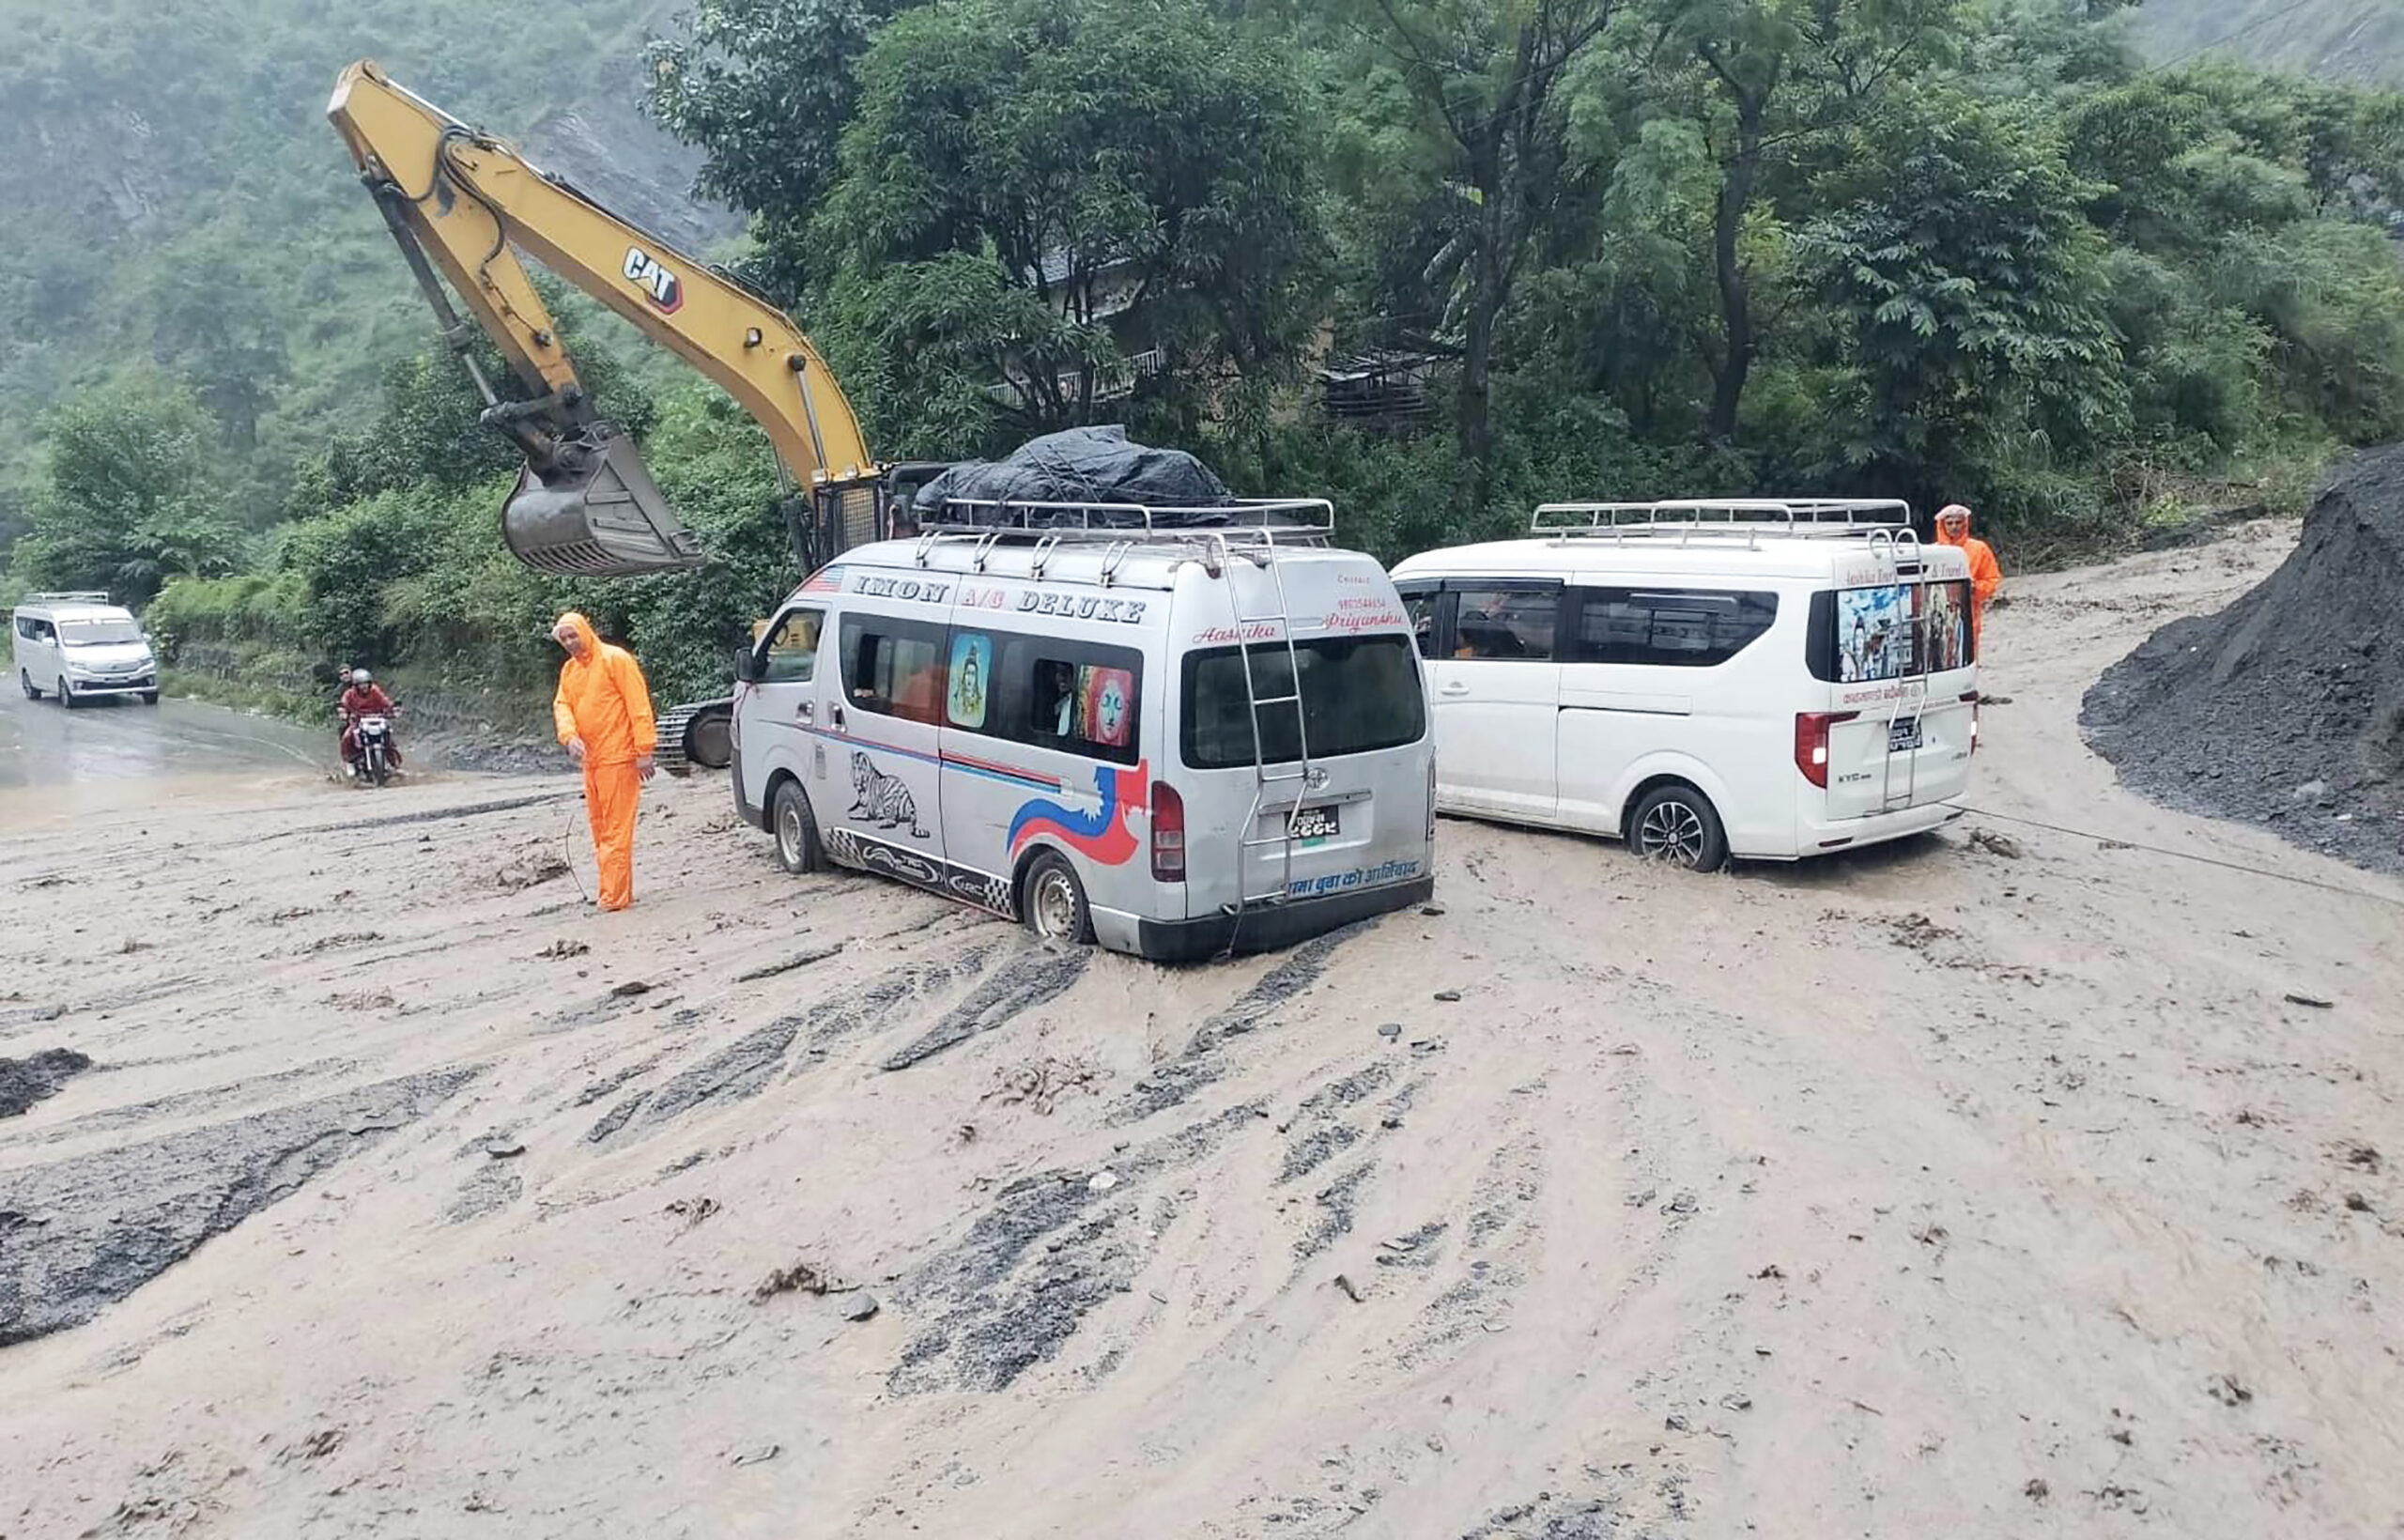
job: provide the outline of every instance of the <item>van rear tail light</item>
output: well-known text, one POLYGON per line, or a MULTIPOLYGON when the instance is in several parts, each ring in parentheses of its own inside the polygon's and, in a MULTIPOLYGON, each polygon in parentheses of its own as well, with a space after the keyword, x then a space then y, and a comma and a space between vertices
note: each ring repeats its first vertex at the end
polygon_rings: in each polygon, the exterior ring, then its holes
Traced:
POLYGON ((1182 883, 1186 877, 1186 825, 1181 795, 1165 781, 1152 782, 1150 830, 1152 875, 1155 881, 1182 883))
POLYGON ((1833 725, 1856 719, 1860 714, 1855 712, 1839 713, 1798 713, 1795 719, 1794 754, 1797 767, 1812 786, 1824 789, 1827 786, 1830 732, 1833 725))
POLYGON ((1981 698, 1980 691, 1972 690, 1961 694, 1960 701, 1970 706, 1972 714, 1969 740, 1971 753, 1975 754, 1979 746, 1980 723, 1979 703, 1981 698))

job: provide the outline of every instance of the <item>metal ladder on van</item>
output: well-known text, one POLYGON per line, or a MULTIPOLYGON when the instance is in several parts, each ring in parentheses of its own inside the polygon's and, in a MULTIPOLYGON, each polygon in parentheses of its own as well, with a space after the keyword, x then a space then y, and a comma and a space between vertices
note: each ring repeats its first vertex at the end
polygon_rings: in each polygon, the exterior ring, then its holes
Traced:
POLYGON ((1300 691, 1301 671, 1287 596, 1273 531, 1263 530, 1256 544, 1248 542, 1268 575, 1276 604, 1273 612, 1245 614, 1234 577, 1236 561, 1242 560, 1222 533, 1211 536, 1214 556, 1226 578, 1244 678, 1256 782, 1255 795, 1238 836, 1237 899, 1225 909, 1233 916, 1227 945, 1231 952, 1245 914, 1253 907, 1281 903, 1289 897, 1297 822, 1315 770, 1309 748, 1307 721, 1300 691), (1250 631, 1259 624, 1276 626, 1287 667, 1286 693, 1265 695, 1250 631), (1271 768, 1266 756, 1266 713, 1291 707, 1295 715, 1298 758, 1289 765, 1271 768), (1274 890, 1256 894, 1246 891, 1247 855, 1272 847, 1280 850, 1280 883, 1274 890), (1277 787, 1294 788, 1281 834, 1262 835, 1256 832, 1277 787))
MULTIPOLYGON (((1898 693, 1889 703, 1884 726, 1887 736, 1882 760, 1881 811, 1890 811, 1914 805, 1919 759, 1917 749, 1905 752, 1905 775, 1899 797, 1896 785, 1894 739, 1898 724, 1908 724, 1915 732, 1925 732, 1923 719, 1928 697, 1926 617, 1919 605, 1915 604, 1909 619, 1914 671, 1897 678, 1898 693)), ((1869 536, 1869 548, 1890 568, 1899 583, 1903 581, 1902 564, 1907 551, 1925 578, 1917 531, 1906 527, 1891 531, 1876 530, 1869 536)))

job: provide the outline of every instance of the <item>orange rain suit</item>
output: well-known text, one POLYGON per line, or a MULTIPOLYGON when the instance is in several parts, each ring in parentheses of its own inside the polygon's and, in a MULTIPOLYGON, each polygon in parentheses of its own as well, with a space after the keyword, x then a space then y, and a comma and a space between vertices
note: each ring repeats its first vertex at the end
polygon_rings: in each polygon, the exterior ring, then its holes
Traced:
POLYGON ((1985 607, 2002 586, 2001 569, 1988 544, 1969 534, 1969 511, 1962 505, 1951 503, 1939 511, 1936 520, 1936 539, 1939 544, 1959 547, 1966 554, 1973 591, 1971 619, 1971 633, 1975 649, 1985 607), (1958 516, 1961 524, 1959 535, 1949 532, 1948 524, 1958 516))
POLYGON ((604 910, 623 910, 633 902, 633 851, 641 777, 639 762, 648 762, 655 749, 656 728, 646 684, 636 659, 625 649, 601 642, 586 616, 571 611, 559 619, 581 637, 584 652, 563 663, 554 703, 555 729, 562 746, 580 738, 584 747, 583 770, 588 810, 599 876, 599 904, 604 910))

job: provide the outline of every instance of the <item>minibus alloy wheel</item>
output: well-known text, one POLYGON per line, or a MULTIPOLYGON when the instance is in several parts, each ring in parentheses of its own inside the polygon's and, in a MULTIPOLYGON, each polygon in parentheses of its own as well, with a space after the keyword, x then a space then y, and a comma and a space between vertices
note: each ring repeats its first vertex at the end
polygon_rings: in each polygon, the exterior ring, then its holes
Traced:
POLYGON ((1696 789, 1682 782, 1672 782, 1653 789, 1636 803, 1627 824, 1629 844, 1641 856, 1694 870, 1716 871, 1727 862, 1729 852, 1721 821, 1708 799, 1696 789))

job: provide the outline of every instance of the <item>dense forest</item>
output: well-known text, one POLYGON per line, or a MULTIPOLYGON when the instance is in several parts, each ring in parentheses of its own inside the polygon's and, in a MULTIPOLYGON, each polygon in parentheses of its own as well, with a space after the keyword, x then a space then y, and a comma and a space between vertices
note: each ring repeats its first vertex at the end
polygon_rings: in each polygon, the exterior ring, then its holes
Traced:
POLYGON ((25 22, 0 75, 0 199, 22 281, 0 288, 0 469, 9 584, 104 586, 141 603, 187 676, 299 696, 345 657, 393 665, 426 692, 520 702, 549 671, 544 622, 571 602, 637 645, 666 696, 722 688, 727 646, 794 581, 766 441, 735 408, 589 307, 562 303, 572 349, 714 559, 689 574, 581 585, 536 578, 501 552, 495 514, 512 466, 425 321, 320 109, 338 65, 364 53, 462 115, 589 156, 600 124, 676 183, 639 212, 732 261, 805 320, 888 458, 994 454, 1039 431, 1098 420, 1200 453, 1244 490, 1330 496, 1349 541, 1385 556, 1516 525, 1544 498, 1822 490, 1970 502, 2011 562, 2045 562, 2221 502, 2291 506, 2337 448, 2404 437, 2404 270, 2392 232, 2404 192, 2404 96, 2229 63, 2227 44, 2268 22, 2191 4, 2138 24, 2105 0, 718 0, 534 11, 520 5, 244 0, 177 42, 211 68, 162 67, 112 0, 67 13, 0 0, 25 22), (68 143, 35 105, 100 103, 120 120, 100 147, 68 143))

